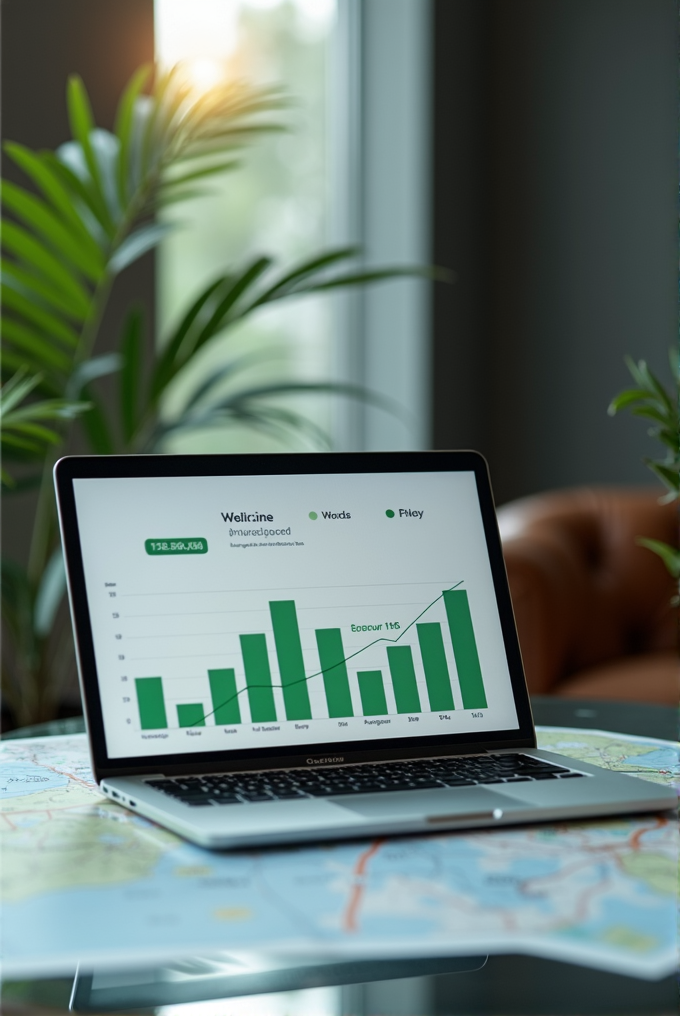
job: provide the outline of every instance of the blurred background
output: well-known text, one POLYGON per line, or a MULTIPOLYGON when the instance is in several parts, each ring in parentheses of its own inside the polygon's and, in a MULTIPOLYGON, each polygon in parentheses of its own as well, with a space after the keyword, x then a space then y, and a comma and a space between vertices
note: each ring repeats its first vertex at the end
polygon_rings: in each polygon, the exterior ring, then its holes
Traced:
MULTIPOLYGON (((2 135, 36 149, 54 149, 70 137, 65 98, 66 78, 77 72, 89 91, 97 124, 112 130, 119 96, 136 68, 152 61, 165 68, 184 60, 196 90, 208 89, 225 76, 283 89, 289 100, 281 116, 288 130, 259 139, 245 153, 243 169, 210 180, 210 193, 162 210, 159 218, 180 228, 118 276, 98 338, 97 354, 117 348, 123 320, 132 300, 142 303, 158 345, 196 294, 221 273, 257 254, 273 255, 282 269, 332 246, 357 245, 364 265, 439 265, 456 273, 453 284, 409 278, 276 304, 251 316, 204 350, 165 398, 167 412, 228 356, 249 355, 247 374, 253 386, 289 381, 349 382, 391 399, 399 411, 390 413, 366 401, 325 394, 286 395, 280 404, 307 415, 338 449, 477 448, 487 456, 499 505, 528 494, 581 485, 655 485, 642 460, 658 453, 637 419, 607 416, 608 402, 631 381, 622 358, 646 359, 664 381, 669 378, 668 352, 677 342, 677 40, 675 0, 91 0, 2 0, 2 135)), ((234 424, 176 437, 167 447, 175 452, 314 449, 314 442, 300 432, 287 441, 234 424)), ((4 499, 2 553, 24 566, 37 499, 31 490, 4 499)), ((20 170, 3 153, 3 177, 26 186, 20 170)))
MULTIPOLYGON (((341 297, 301 300, 261 315, 235 339, 246 349, 262 349, 254 376, 349 379, 396 398, 405 409, 401 418, 350 400, 304 397, 300 406, 332 433, 336 448, 478 447, 488 457, 499 503, 533 492, 580 483, 650 483, 640 460, 648 449, 644 428, 631 419, 606 417, 607 402, 628 382, 622 356, 644 357, 663 377, 676 330, 677 112, 676 8, 670 0, 283 0, 2 0, 2 135, 35 148, 56 146, 68 137, 64 92, 68 73, 82 74, 99 124, 111 128, 118 95, 134 69, 144 61, 190 61, 197 84, 211 85, 224 64, 255 82, 280 84, 294 100, 286 115, 290 131, 258 143, 247 157, 245 169, 213 184, 211 196, 181 205, 182 230, 122 275, 109 314, 108 335, 117 336, 118 312, 135 292, 154 314, 159 335, 196 288, 249 252, 268 252, 288 263, 334 243, 359 243, 369 263, 433 262, 456 271, 455 285, 400 281, 341 297)), ((272 440, 233 430, 183 439, 186 450, 246 450, 272 448, 272 440)), ((12 540, 20 539, 21 498, 9 508, 12 540)), ((18 169, 6 162, 2 174, 18 180, 18 169)))

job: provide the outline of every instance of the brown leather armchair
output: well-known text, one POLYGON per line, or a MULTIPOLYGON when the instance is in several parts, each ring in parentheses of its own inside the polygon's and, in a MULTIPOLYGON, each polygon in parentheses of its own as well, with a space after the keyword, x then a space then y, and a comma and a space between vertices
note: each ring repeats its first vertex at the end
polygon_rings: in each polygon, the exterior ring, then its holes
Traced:
POLYGON ((583 698, 633 700, 677 706, 680 700, 680 667, 678 655, 678 611, 670 605, 675 585, 658 556, 635 543, 636 536, 645 536, 678 545, 678 505, 660 505, 654 491, 607 488, 592 488, 550 493, 509 503, 498 511, 501 537, 529 689, 534 694, 583 698))

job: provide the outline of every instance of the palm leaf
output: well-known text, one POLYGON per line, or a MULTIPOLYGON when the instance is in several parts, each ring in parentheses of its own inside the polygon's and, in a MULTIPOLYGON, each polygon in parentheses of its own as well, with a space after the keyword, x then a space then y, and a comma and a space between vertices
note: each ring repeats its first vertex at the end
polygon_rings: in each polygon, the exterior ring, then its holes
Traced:
POLYGON ((28 359, 32 359, 38 370, 51 368, 62 373, 68 372, 71 364, 71 358, 61 349, 42 336, 20 322, 6 316, 3 322, 3 339, 8 341, 28 359))
POLYGON ((104 268, 104 259, 98 247, 91 243, 86 251, 82 242, 82 234, 77 238, 64 222, 47 204, 8 181, 2 181, 2 203, 47 242, 60 258, 65 258, 84 275, 93 282, 98 281, 104 268))
POLYGON ((43 335, 59 341, 66 345, 75 349, 78 344, 78 334, 70 323, 44 307, 40 306, 26 297, 23 293, 14 287, 5 283, 1 289, 3 307, 13 309, 39 329, 43 335))
MULTIPOLYGON (((48 445, 56 445, 61 439, 59 432, 45 423, 71 420, 88 409, 87 403, 76 401, 59 399, 27 401, 40 384, 41 375, 29 375, 24 368, 16 372, 0 389, 0 438, 5 458, 23 461, 30 459, 41 459, 48 445)), ((8 472, 3 469, 2 482, 7 486, 12 487, 15 483, 8 472)))
POLYGON ((98 212, 97 216, 108 231, 113 233, 114 227, 105 193, 101 169, 92 144, 92 136, 95 126, 87 93, 79 76, 73 75, 68 78, 67 89, 67 106, 72 134, 80 149, 88 172, 81 177, 98 212))
POLYGON ((22 264, 38 274, 52 286, 59 290, 72 309, 74 317, 86 317, 89 310, 90 294, 82 284, 78 275, 64 265, 63 259, 56 257, 44 244, 41 240, 32 236, 30 232, 10 222, 4 222, 2 230, 2 244, 7 251, 16 257, 18 264, 22 264))
POLYGON ((79 301, 74 301, 69 294, 65 294, 61 288, 39 275, 25 269, 17 263, 2 259, 0 262, 3 278, 8 285, 22 293, 29 299, 37 299, 41 305, 47 305, 48 310, 60 312, 68 319, 77 322, 84 321, 89 309, 89 304, 82 305, 79 301))
POLYGON ((126 205, 131 195, 131 184, 134 186, 130 171, 130 157, 135 121, 135 111, 139 97, 150 76, 151 70, 150 65, 144 65, 137 70, 122 94, 118 107, 114 129, 119 141, 117 181, 119 201, 122 207, 126 205))
MULTIPOLYGON (((73 232, 78 235, 81 243, 87 243, 91 238, 74 204, 72 194, 62 181, 59 168, 55 169, 53 153, 47 152, 39 155, 16 143, 7 142, 4 147, 7 153, 45 196, 73 232)), ((94 250, 99 251, 95 244, 94 250)))

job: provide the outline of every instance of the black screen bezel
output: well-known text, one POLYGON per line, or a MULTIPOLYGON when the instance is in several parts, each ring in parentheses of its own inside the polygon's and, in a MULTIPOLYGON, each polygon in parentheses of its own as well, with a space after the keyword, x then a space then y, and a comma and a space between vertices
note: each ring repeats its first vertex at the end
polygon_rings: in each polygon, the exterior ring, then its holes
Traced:
POLYGON ((297 453, 275 454, 211 455, 71 456, 58 461, 54 471, 81 687, 95 778, 130 775, 189 773, 306 766, 328 755, 347 763, 515 748, 536 747, 535 734, 496 518, 487 462, 475 451, 428 451, 424 452, 297 453), (367 747, 366 741, 271 748, 199 752, 112 759, 108 757, 75 502, 73 481, 80 478, 225 476, 366 473, 441 472, 474 472, 519 725, 518 729, 487 732, 381 739, 375 746, 367 747))

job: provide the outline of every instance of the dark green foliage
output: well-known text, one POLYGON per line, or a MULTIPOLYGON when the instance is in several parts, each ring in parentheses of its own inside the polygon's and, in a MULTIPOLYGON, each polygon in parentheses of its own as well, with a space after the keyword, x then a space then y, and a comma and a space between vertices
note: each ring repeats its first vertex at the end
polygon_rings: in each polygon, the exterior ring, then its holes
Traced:
MULTIPOLYGON (((648 431, 649 435, 659 440, 666 448, 664 459, 645 459, 646 464, 667 489, 666 501, 680 500, 680 356, 674 350, 670 357, 672 388, 668 392, 643 359, 636 363, 628 356, 625 362, 637 386, 621 393, 612 400, 608 410, 611 416, 625 408, 635 415, 653 422, 648 431)), ((641 537, 636 541, 659 555, 674 578, 680 580, 680 548, 668 545, 656 540, 641 537)))

